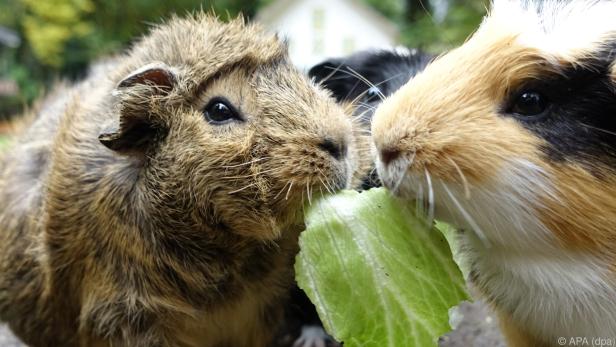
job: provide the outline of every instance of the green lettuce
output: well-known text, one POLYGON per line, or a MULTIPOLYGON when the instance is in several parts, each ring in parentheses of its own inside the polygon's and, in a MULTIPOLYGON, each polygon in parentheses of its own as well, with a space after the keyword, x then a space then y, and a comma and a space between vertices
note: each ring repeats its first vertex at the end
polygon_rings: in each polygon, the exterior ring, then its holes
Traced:
POLYGON ((308 209, 306 217, 307 230, 303 232, 300 241, 301 250, 296 260, 297 281, 315 305, 327 331, 347 347, 379 347, 436 346, 438 338, 450 330, 448 312, 451 307, 468 298, 462 274, 454 261, 446 238, 435 228, 429 228, 424 220, 416 216, 413 209, 394 198, 385 189, 374 189, 366 192, 345 191, 317 201, 308 209))

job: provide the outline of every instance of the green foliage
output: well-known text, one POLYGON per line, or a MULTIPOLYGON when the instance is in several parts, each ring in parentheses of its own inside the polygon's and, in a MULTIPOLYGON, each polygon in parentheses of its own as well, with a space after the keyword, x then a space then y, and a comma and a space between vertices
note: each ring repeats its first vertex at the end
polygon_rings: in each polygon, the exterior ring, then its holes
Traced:
POLYGON ((449 6, 446 17, 439 22, 435 17, 430 0, 364 0, 391 20, 397 23, 401 30, 401 44, 411 47, 420 48, 434 53, 438 53, 461 44, 478 26, 486 10, 489 0, 449 0, 449 6))
POLYGON ((63 54, 65 50, 65 45, 71 38, 83 38, 93 30, 91 23, 84 18, 87 13, 94 11, 94 6, 91 0, 56 0, 50 1, 28 0, 21 0, 26 12, 22 20, 25 37, 31 46, 35 55, 42 64, 57 67, 63 65, 63 54))
POLYGON ((399 0, 363 0, 365 2, 379 11, 391 20, 398 22, 402 21, 406 6, 405 5, 405 1, 399 0))
POLYGON ((468 298, 462 274, 454 262, 447 240, 437 229, 431 229, 409 209, 402 205, 384 189, 374 189, 363 193, 346 191, 319 201, 309 209, 307 216, 307 230, 303 232, 300 241, 301 251, 296 260, 297 281, 314 303, 327 330, 347 347, 414 346, 436 346, 438 338, 450 330, 448 312, 451 307, 468 298))
MULTIPOLYGON (((11 49, 0 46, 0 78, 11 78, 18 82, 21 92, 18 98, 0 100, 0 118, 14 111, 17 104, 30 104, 43 88, 61 77, 76 78, 82 75, 91 61, 118 51, 147 30, 148 26, 159 23, 173 13, 181 14, 201 9, 214 11, 224 19, 241 12, 250 17, 262 6, 273 0, 177 0, 171 1, 128 0, 0 0, 0 25, 10 28, 19 34, 23 42, 19 48, 11 49)), ((400 39, 402 44, 426 49, 433 52, 439 52, 459 44, 478 24, 487 4, 487 0, 450 0, 451 8, 443 22, 436 23, 431 14, 427 12, 429 0, 361 0, 374 7, 400 26, 402 34, 400 39), (417 9, 410 14, 409 9, 417 9)))
POLYGON ((223 19, 231 18, 241 12, 248 16, 254 15, 258 7, 272 0, 183 0, 167 1, 133 0, 10 0, 0 2, 0 24, 17 32, 22 40, 22 44, 17 50, 0 46, 0 79, 8 78, 16 81, 21 89, 18 97, 0 99, 0 117, 5 117, 16 111, 18 105, 25 105, 31 103, 45 87, 60 78, 76 78, 82 76, 91 61, 103 56, 111 54, 127 46, 132 40, 146 32, 149 26, 157 24, 174 13, 181 14, 202 9, 216 13, 223 19))
POLYGON ((463 1, 452 1, 447 14, 442 22, 437 22, 432 15, 424 12, 422 15, 418 16, 415 22, 404 22, 402 25, 402 44, 412 47, 419 47, 435 53, 439 53, 446 50, 461 44, 479 25, 483 16, 486 12, 487 0, 465 0, 463 1))

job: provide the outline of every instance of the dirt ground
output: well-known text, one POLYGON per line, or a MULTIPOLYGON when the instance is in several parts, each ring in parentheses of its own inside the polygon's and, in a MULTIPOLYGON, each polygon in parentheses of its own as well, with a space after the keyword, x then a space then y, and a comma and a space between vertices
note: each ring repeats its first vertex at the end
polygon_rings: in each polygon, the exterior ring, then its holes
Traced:
POLYGON ((459 305, 459 312, 463 317, 455 330, 444 336, 439 341, 439 347, 505 347, 505 344, 498 328, 498 324, 495 317, 481 300, 473 303, 466 302, 459 305))
MULTIPOLYGON (((473 303, 462 303, 458 311, 464 316, 455 330, 441 338, 439 342, 439 347, 505 347, 497 327, 495 317, 491 315, 483 303, 480 301, 473 303)), ((0 325, 0 347, 25 347, 17 338, 15 338, 11 333, 6 326, 0 325)))
POLYGON ((26 346, 20 342, 17 338, 15 338, 7 327, 3 325, 0 325, 0 347, 19 347, 26 346))

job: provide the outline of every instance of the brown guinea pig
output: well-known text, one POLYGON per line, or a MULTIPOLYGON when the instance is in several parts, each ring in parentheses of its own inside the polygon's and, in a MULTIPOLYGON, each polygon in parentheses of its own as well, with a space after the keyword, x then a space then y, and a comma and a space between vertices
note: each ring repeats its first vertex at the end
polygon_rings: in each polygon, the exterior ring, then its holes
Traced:
POLYGON ((616 19, 616 1, 519 1, 497 0, 479 29, 464 45, 437 59, 378 108, 373 121, 373 138, 379 154, 377 168, 383 183, 398 195, 410 199, 419 197, 434 207, 434 216, 465 229, 460 238, 471 272, 470 279, 500 315, 502 327, 511 346, 547 346, 570 345, 572 339, 616 339, 616 19))
POLYGON ((302 224, 302 209, 314 192, 332 191, 348 185, 355 170, 355 151, 351 120, 327 93, 319 89, 291 65, 285 45, 259 27, 245 24, 241 19, 224 24, 205 14, 183 19, 176 18, 154 29, 126 54, 97 67, 89 77, 77 85, 61 87, 38 110, 35 120, 18 135, 14 147, 3 156, 0 179, 0 319, 9 323, 14 332, 31 346, 139 346, 266 347, 280 320, 285 298, 293 281, 293 261, 302 224))

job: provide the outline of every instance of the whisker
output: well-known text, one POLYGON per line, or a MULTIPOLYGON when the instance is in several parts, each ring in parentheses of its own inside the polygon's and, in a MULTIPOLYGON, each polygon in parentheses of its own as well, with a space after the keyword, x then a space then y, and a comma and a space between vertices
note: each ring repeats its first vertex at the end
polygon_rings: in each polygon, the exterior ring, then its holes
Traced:
MULTIPOLYGON (((341 69, 343 65, 339 65, 339 66, 335 68, 331 68, 333 71, 331 75, 335 74, 337 72, 342 72, 347 74, 350 76, 355 77, 359 80, 363 82, 371 88, 375 88, 376 89, 380 99, 384 101, 385 97, 377 86, 370 81, 365 77, 350 67, 345 65, 346 69, 341 69)), ((352 90, 356 88, 357 82, 351 89, 352 90)), ((331 80, 342 79, 342 77, 333 79, 331 80)), ((362 93, 363 94, 366 92, 362 93)))
POLYGON ((290 181, 286 182, 285 184, 280 190, 274 197, 274 199, 275 201, 286 188, 290 183, 290 181))
POLYGON ((408 173, 408 171, 412 165, 414 161, 416 154, 414 151, 409 161, 409 163, 407 166, 407 170, 405 170, 404 174, 401 176, 392 189, 393 194, 397 193, 399 188, 403 181, 406 177, 408 173))
POLYGON ((335 189, 330 181, 326 179, 326 183, 329 188, 331 194, 334 194, 336 191, 336 189, 335 189))
POLYGON ((257 185, 256 183, 252 183, 242 188, 229 192, 228 194, 231 195, 244 190, 257 185))
POLYGON ((269 159, 271 158, 265 157, 260 157, 262 158, 257 158, 255 159, 244 163, 233 165, 222 166, 222 168, 235 168, 252 164, 263 160, 269 159))
POLYGON ((358 102, 357 104, 358 106, 362 106, 367 109, 369 110, 367 111, 373 111, 377 109, 377 107, 364 102, 358 102))
POLYGON ((264 170, 257 172, 245 175, 235 176, 225 176, 220 179, 238 179, 255 177, 261 174, 264 174, 278 170, 278 168, 271 168, 273 169, 264 170))
MULTIPOLYGON (((285 200, 288 200, 289 195, 294 183, 294 181, 291 181, 291 182, 288 189, 286 194, 285 196, 285 200)), ((302 205, 303 203, 303 192, 302 194, 302 205)))
POLYGON ((435 210, 434 201, 434 191, 433 189, 431 176, 428 171, 427 168, 424 168, 426 179, 428 186, 428 224, 431 228, 432 227, 434 220, 434 208, 435 210))
POLYGON ((321 178, 320 176, 317 176, 317 179, 321 182, 321 186, 319 186, 319 189, 321 192, 322 193, 321 187, 325 187, 328 192, 329 192, 329 190, 325 184, 325 183, 321 178))
POLYGON ((419 216, 424 216, 425 214, 424 212, 425 208, 424 203, 424 199, 423 182, 417 182, 416 199, 416 214, 419 216))
POLYGON ((307 197, 310 207, 312 204, 310 191, 309 189, 310 185, 309 181, 306 181, 306 189, 307 197))
POLYGON ((325 188, 326 190, 329 194, 333 194, 335 193, 334 189, 329 185, 327 178, 324 182, 323 180, 320 176, 316 176, 325 188))
POLYGON ((616 132, 614 132, 604 129, 589 125, 582 122, 580 122, 578 123, 585 127, 591 129, 599 131, 607 134, 616 136, 616 132))
POLYGON ((318 178, 325 187, 330 194, 334 194, 335 192, 336 191, 327 178, 327 174, 326 176, 323 172, 323 170, 317 168, 317 170, 319 174, 318 178), (325 180, 324 182, 321 178, 322 176, 325 180))
POLYGON ((384 100, 385 98, 384 93, 383 95, 380 89, 366 78, 350 67, 347 67, 348 70, 352 72, 353 72, 353 74, 367 85, 373 88, 377 91, 377 94, 381 100, 384 100))
POLYGON ((463 207, 460 203, 455 196, 444 182, 441 182, 446 192, 454 203, 458 209, 459 209, 463 216, 468 222, 484 245, 488 248, 491 247, 491 244, 479 226, 472 217, 463 207))
POLYGON ((453 165, 456 169, 462 181, 464 190, 464 196, 466 200, 470 200, 471 196, 470 190, 467 179, 460 168, 457 164, 451 157, 447 157, 448 159, 453 165))

